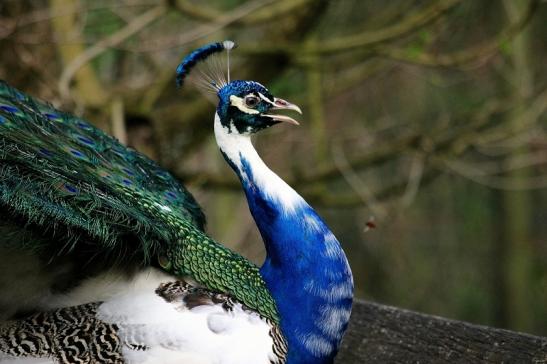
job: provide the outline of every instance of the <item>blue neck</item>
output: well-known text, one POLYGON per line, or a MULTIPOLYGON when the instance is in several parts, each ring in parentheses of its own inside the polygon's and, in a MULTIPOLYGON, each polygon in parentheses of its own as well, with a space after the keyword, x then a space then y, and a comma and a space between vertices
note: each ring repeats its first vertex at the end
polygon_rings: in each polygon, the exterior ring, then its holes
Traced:
POLYGON ((338 242, 326 225, 311 207, 293 190, 271 171, 266 166, 256 154, 246 149, 237 153, 223 151, 224 156, 240 178, 246 194, 250 210, 260 231, 266 247, 267 255, 260 272, 277 304, 281 319, 281 328, 288 342, 288 363, 331 363, 337 351, 350 316, 353 292, 353 280, 347 260, 338 242))

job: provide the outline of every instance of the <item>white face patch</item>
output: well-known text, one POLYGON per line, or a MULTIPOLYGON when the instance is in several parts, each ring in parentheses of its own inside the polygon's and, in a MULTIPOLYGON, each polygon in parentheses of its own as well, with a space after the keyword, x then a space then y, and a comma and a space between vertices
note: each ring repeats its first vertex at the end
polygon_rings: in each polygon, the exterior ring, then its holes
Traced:
POLYGON ((248 114, 259 114, 259 111, 248 107, 245 105, 244 100, 243 98, 240 98, 234 95, 230 95, 230 103, 231 105, 236 107, 241 111, 248 114))

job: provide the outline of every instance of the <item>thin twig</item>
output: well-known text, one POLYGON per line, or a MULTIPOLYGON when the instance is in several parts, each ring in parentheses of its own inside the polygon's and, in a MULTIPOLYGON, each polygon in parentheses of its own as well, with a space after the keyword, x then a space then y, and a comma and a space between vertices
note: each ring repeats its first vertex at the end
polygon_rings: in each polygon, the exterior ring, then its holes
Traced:
MULTIPOLYGON (((234 25, 240 24, 245 25, 262 24, 269 21, 277 21, 283 16, 292 12, 299 8, 304 6, 314 0, 287 0, 279 1, 280 0, 274 2, 266 8, 255 11, 230 23, 234 25)), ((196 3, 186 0, 176 0, 174 6, 184 14, 195 19, 208 22, 215 22, 222 16, 222 12, 214 8, 206 6, 202 3, 196 3)))
POLYGON ((174 40, 172 36, 163 40, 156 39, 149 45, 144 45, 135 49, 135 51, 142 52, 150 52, 167 50, 191 43, 218 31, 224 28, 230 24, 275 1, 276 0, 256 0, 240 6, 226 14, 221 16, 214 21, 213 22, 204 24, 188 32, 176 36, 174 40))
POLYGON ((526 153, 522 155, 515 156, 511 156, 501 161, 476 163, 474 162, 465 162, 461 160, 455 160, 451 162, 456 167, 469 172, 469 174, 474 174, 478 176, 484 176, 503 175, 516 170, 538 166, 547 164, 547 155, 544 151, 537 153, 526 153))
POLYGON ((472 166, 445 159, 441 159, 439 164, 445 168, 448 171, 468 179, 479 184, 487 186, 491 188, 503 190, 517 191, 539 189, 547 188, 547 176, 542 176, 522 178, 499 176, 485 175, 484 172, 479 169, 472 166))
POLYGON ((111 2, 86 6, 79 5, 68 5, 61 11, 51 12, 49 8, 45 8, 36 10, 18 17, 15 19, 17 27, 21 27, 45 21, 49 21, 54 18, 69 15, 75 13, 86 13, 91 11, 106 10, 117 8, 121 8, 140 7, 157 5, 156 1, 147 0, 142 2, 129 3, 117 2, 111 2))
POLYGON ((379 204, 371 190, 366 185, 358 175, 349 163, 339 142, 333 144, 332 151, 333 160, 343 178, 361 199, 364 205, 368 207, 376 218, 383 219, 387 214, 386 209, 379 204))
POLYGON ((518 20, 504 28, 500 33, 491 40, 470 48, 452 53, 436 55, 424 53, 417 55, 404 49, 383 47, 375 50, 375 54, 398 61, 425 66, 440 67, 452 67, 459 66, 490 57, 499 52, 500 45, 510 40, 520 33, 530 22, 539 4, 539 0, 533 0, 518 20))
POLYGON ((424 171, 425 163, 425 157, 423 153, 417 153, 412 159, 408 178, 408 182, 404 193, 402 199, 401 197, 401 202, 404 207, 407 207, 411 205, 417 195, 424 171))
POLYGON ((243 53, 256 54, 265 54, 276 53, 289 54, 301 56, 308 56, 309 54, 330 55, 365 48, 371 48, 379 44, 398 39, 427 25, 434 21, 458 4, 462 0, 447 0, 435 2, 421 10, 408 16, 404 19, 393 25, 385 27, 379 30, 359 32, 348 36, 344 36, 323 40, 316 45, 303 46, 300 44, 286 44, 280 43, 271 45, 263 44, 245 44, 240 46, 239 51, 243 53))

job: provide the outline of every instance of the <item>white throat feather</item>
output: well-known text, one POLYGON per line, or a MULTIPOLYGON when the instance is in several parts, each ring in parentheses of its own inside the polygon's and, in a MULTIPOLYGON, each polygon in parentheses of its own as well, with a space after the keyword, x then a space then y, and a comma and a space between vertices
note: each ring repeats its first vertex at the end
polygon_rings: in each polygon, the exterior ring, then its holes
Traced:
POLYGON ((214 128, 216 140, 220 149, 238 170, 237 172, 244 181, 253 183, 270 198, 282 204, 286 213, 294 212, 297 208, 307 205, 303 198, 278 176, 268 168, 258 154, 252 143, 250 134, 239 134, 231 122, 229 127, 223 126, 217 112, 215 116, 214 128), (243 167, 243 158, 248 163, 252 170, 253 178, 252 182, 243 167))

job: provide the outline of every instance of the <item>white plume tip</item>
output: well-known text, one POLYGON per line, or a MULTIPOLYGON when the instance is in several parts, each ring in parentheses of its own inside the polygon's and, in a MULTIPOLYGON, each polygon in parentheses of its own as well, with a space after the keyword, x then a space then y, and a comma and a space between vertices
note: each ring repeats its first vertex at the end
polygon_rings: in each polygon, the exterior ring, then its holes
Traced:
POLYGON ((232 50, 236 46, 235 42, 234 42, 230 40, 226 40, 222 42, 224 49, 228 50, 232 50))

